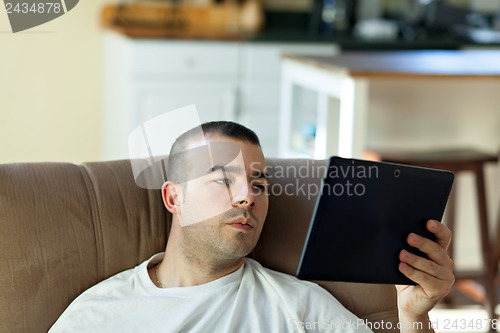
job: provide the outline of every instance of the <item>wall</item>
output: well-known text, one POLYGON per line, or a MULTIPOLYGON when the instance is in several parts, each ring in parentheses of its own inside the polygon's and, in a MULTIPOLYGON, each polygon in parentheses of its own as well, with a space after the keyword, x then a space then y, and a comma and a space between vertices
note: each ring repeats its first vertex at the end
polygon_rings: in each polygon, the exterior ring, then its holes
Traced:
POLYGON ((87 0, 79 2, 75 8, 63 16, 45 24, 26 31, 12 34, 7 15, 2 4, 0 13, 0 163, 32 161, 62 161, 79 162, 100 159, 101 79, 101 30, 98 23, 100 0, 87 0))

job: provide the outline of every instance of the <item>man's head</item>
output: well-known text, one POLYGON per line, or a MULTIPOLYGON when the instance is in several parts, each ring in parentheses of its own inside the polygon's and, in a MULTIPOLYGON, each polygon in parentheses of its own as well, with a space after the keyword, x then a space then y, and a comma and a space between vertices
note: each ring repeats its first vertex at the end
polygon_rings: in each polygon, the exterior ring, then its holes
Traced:
POLYGON ((165 206, 174 216, 172 229, 180 239, 185 251, 195 256, 207 256, 209 260, 232 260, 241 258, 250 252, 258 241, 268 209, 267 182, 265 171, 265 162, 258 138, 254 132, 243 126, 232 122, 214 122, 201 125, 205 137, 199 138, 199 129, 188 131, 178 138, 172 147, 168 165, 169 180, 162 189, 165 206))

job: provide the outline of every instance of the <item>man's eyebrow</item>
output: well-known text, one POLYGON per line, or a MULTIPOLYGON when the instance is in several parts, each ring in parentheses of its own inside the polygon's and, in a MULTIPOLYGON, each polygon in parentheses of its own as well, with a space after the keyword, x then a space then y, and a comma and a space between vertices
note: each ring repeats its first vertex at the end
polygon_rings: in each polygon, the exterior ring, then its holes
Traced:
MULTIPOLYGON (((209 173, 213 172, 217 170, 221 170, 225 172, 234 173, 240 173, 242 172, 242 168, 237 166, 233 166, 225 165, 227 166, 219 165, 215 165, 209 169, 207 173, 209 173)), ((252 171, 251 178, 263 178, 267 179, 269 178, 268 174, 264 171, 258 170, 252 171)))
POLYGON ((214 165, 209 169, 207 173, 209 173, 213 172, 217 170, 221 170, 226 172, 235 173, 239 173, 242 171, 241 167, 234 166, 230 166, 226 165, 227 166, 221 165, 214 165))

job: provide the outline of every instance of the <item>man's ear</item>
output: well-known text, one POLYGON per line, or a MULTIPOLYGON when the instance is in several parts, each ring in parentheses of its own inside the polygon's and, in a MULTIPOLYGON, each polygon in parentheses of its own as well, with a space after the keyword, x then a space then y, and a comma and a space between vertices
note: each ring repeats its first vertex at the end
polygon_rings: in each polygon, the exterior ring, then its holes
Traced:
POLYGON ((181 211, 182 193, 182 189, 180 185, 174 182, 168 181, 162 185, 162 194, 163 202, 167 210, 173 214, 179 214, 181 211))

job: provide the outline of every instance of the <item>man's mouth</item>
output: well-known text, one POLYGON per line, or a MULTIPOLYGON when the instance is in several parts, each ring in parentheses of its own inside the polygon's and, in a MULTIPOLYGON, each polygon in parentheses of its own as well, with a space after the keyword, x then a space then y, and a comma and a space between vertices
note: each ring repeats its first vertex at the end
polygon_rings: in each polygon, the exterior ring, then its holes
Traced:
POLYGON ((245 231, 249 231, 253 229, 255 226, 255 224, 253 220, 249 218, 240 217, 228 223, 231 226, 239 230, 245 231))

